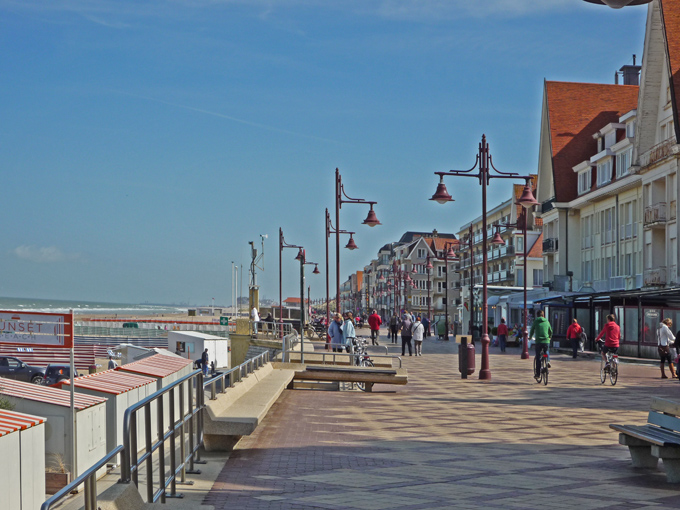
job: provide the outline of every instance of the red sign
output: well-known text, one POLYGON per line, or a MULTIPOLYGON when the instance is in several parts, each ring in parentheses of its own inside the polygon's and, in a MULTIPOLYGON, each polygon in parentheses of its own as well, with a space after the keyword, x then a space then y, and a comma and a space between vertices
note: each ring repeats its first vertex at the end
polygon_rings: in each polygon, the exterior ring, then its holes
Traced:
POLYGON ((65 348, 73 348, 74 317, 72 313, 63 314, 38 312, 10 311, 0 311, 0 343, 18 344, 42 347, 65 348))

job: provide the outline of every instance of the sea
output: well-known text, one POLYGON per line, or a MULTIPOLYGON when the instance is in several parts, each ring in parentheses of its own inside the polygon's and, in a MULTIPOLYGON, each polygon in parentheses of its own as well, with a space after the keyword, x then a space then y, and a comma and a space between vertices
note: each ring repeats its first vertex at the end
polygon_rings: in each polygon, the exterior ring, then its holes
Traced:
POLYGON ((95 302, 85 301, 54 300, 27 298, 18 298, 0 297, 0 310, 13 311, 26 311, 56 313, 68 313, 72 310, 75 315, 100 314, 126 316, 152 316, 158 314, 187 314, 187 307, 176 305, 142 304, 95 302))

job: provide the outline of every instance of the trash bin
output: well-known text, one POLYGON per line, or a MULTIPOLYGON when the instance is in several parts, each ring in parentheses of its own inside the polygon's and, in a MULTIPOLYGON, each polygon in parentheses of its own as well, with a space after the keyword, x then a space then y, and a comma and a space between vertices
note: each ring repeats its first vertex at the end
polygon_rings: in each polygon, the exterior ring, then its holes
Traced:
POLYGON ((96 365, 91 365, 89 366, 88 367, 88 372, 89 374, 93 374, 96 373, 97 369, 96 370, 96 365))
POLYGON ((461 378, 466 379, 468 375, 474 374, 475 370, 475 348, 474 343, 468 343, 467 337, 463 337, 459 346, 459 370, 461 374, 461 378))

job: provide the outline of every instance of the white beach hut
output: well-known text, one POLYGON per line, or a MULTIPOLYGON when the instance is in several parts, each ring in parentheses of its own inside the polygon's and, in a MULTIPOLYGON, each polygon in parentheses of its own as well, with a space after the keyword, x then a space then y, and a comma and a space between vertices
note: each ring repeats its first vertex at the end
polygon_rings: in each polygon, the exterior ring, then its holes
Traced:
MULTIPOLYGON (((123 444, 124 421, 125 410, 153 393, 157 390, 156 379, 122 371, 111 370, 76 378, 74 382, 76 392, 106 398, 107 434, 107 451, 111 451, 117 446, 123 444)), ((137 423, 138 437, 144 438, 145 413, 141 413, 137 423)), ((152 427, 156 428, 156 407, 151 406, 151 421, 152 427)), ((63 389, 69 391, 70 381, 66 380, 58 384, 63 389)))
MULTIPOLYGON (((73 478, 77 477, 106 455, 106 399, 100 397, 74 393, 74 404, 76 415, 76 473, 73 472, 71 425, 70 392, 58 388, 48 387, 8 379, 0 378, 0 394, 4 395, 14 406, 14 411, 46 417, 45 440, 45 461, 48 466, 54 465, 56 459, 63 459, 63 463, 70 471, 73 478)), ((98 475, 106 474, 104 467, 98 475)))
POLYGON ((39 508, 45 499, 45 418, 4 410, 0 410, 0 455, 3 460, 0 464, 0 494, 2 494, 2 508, 10 510, 33 510, 39 508))
POLYGON ((216 368, 231 368, 231 356, 230 339, 218 336, 192 331, 170 331, 168 334, 168 350, 188 359, 193 360, 200 359, 203 351, 207 348, 210 362, 214 362, 216 368))

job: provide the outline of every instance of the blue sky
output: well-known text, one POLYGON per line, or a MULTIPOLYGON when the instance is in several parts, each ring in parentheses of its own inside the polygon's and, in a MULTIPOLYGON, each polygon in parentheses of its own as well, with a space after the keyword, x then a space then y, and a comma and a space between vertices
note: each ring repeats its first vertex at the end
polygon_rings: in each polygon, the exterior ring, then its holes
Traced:
MULTIPOLYGON (((341 211, 341 228, 356 230, 357 251, 342 250, 342 279, 369 262, 383 244, 398 239, 405 230, 452 232, 481 213, 481 189, 473 178, 447 182, 456 202, 443 207, 427 200, 437 187, 436 171, 471 167, 483 132, 487 135, 495 164, 500 169, 524 174, 536 172, 543 80, 613 83, 615 70, 642 55, 646 6, 614 10, 576 0, 181 0, 0 0, 0 162, 4 231, 0 239, 0 296, 132 302, 228 303, 231 295, 231 262, 249 264, 249 242, 266 233, 264 271, 258 278, 264 297, 278 298, 278 228, 282 226, 287 242, 306 246, 309 260, 324 262, 324 208, 334 209, 334 169, 339 166, 348 195, 379 202, 375 210, 383 225, 372 229, 360 225, 368 208, 346 205, 341 211)), ((292 249, 284 251, 284 297, 299 293, 299 269, 292 249)), ((497 179, 490 188, 490 205, 508 198, 510 182, 497 179)), ((324 274, 308 277, 313 297, 325 295, 324 274)))

